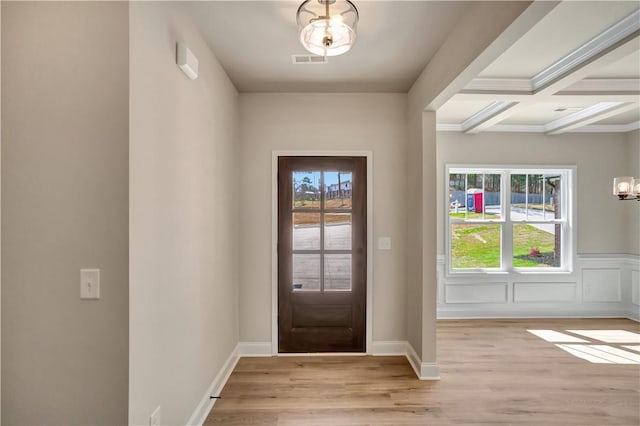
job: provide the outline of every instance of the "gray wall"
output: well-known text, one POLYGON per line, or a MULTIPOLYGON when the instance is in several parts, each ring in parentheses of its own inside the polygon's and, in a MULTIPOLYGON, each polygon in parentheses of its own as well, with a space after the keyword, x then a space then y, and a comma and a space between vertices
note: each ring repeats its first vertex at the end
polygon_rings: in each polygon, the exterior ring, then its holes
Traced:
POLYGON ((130 181, 130 336, 130 398, 129 423, 137 425, 148 424, 150 414, 160 405, 162 425, 186 424, 210 385, 238 344, 238 192, 238 96, 234 87, 195 27, 184 14, 184 5, 179 2, 131 2, 130 7, 130 82, 131 86, 130 181), (184 41, 199 60, 199 78, 190 81, 175 63, 176 40, 184 41))
MULTIPOLYGON (((627 243, 625 252, 631 254, 640 255, 640 202, 635 202, 625 201, 625 223, 627 227, 626 232, 626 241, 627 243)), ((627 133, 627 137, 625 153, 626 163, 624 169, 620 169, 616 176, 633 176, 637 179, 640 179, 640 129, 632 132, 627 133)))
POLYGON ((126 423, 128 391, 128 97, 128 5, 120 2, 90 3, 68 2, 10 2, 2 1, 2 362, 2 424, 110 425, 126 423), (101 300, 83 301, 79 297, 79 272, 81 268, 101 268, 101 300))
POLYGON ((273 218, 270 213, 272 196, 271 191, 272 150, 322 151, 373 151, 373 194, 373 340, 391 341, 406 340, 406 200, 405 149, 406 95, 399 94, 241 94, 241 150, 242 178, 240 187, 252 189, 241 192, 241 220, 243 224, 240 235, 241 241, 241 342, 271 342, 271 231, 273 218), (393 239, 391 251, 378 251, 375 240, 383 235, 393 239))

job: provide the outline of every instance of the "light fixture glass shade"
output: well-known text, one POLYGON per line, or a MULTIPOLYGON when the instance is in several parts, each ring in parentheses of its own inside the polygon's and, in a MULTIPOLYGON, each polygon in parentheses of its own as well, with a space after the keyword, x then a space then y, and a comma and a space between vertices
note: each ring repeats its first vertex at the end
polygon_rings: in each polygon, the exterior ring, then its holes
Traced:
POLYGON ((336 56, 348 52, 356 41, 356 31, 359 15, 357 10, 351 1, 347 0, 306 0, 299 7, 296 16, 301 44, 311 53, 322 56, 336 56))
POLYGON ((634 179, 634 180, 632 188, 632 193, 631 195, 637 198, 640 198, 640 178, 634 179))
POLYGON ((634 177, 625 176, 623 177, 618 177, 614 178, 613 190, 613 194, 621 198, 625 198, 631 194, 634 187, 634 177))

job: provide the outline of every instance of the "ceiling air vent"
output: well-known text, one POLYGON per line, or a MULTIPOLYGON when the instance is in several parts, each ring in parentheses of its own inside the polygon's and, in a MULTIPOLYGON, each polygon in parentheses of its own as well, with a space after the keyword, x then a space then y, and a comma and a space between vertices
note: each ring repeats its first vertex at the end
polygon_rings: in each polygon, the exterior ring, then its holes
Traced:
POLYGON ((292 59, 292 63, 296 65, 307 65, 320 64, 324 64, 328 63, 328 59, 326 56, 322 56, 302 54, 295 54, 291 55, 292 59))

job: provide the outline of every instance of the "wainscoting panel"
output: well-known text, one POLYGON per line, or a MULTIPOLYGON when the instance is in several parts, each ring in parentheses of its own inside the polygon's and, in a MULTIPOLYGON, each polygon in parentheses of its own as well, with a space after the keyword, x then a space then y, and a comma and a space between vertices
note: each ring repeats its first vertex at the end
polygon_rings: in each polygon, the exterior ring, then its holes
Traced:
POLYGON ((469 303, 507 303, 507 282, 502 283, 461 284, 451 284, 446 286, 445 297, 445 302, 450 304, 469 303))
POLYGON ((621 302, 621 290, 620 269, 585 269, 582 270, 582 277, 583 299, 586 302, 621 302))
POLYGON ((444 256, 440 255, 437 259, 438 318, 507 318, 560 317, 625 317, 640 321, 640 256, 624 254, 586 254, 576 256, 573 272, 511 272, 487 273, 448 274, 444 256))
POLYGON ((576 302, 576 289, 577 283, 573 282, 514 282, 514 303, 528 303, 551 302, 576 302))

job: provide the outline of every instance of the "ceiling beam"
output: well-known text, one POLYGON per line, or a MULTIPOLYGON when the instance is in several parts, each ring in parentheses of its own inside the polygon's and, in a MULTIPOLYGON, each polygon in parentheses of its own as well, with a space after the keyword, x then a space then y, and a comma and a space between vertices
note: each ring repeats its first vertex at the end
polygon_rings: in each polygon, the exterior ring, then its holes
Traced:
POLYGON ((607 102, 601 102, 590 107, 550 122, 545 125, 545 133, 549 135, 561 134, 587 125, 614 116, 632 109, 636 108, 635 103, 607 102))
POLYGON ((573 51, 548 67, 533 77, 531 81, 534 92, 561 80, 565 75, 572 74, 593 59, 603 55, 607 52, 616 49, 617 46, 624 43, 630 37, 636 39, 640 30, 640 8, 633 12, 573 51))
POLYGON ((412 111, 425 109, 435 111, 462 89, 480 72, 496 59, 509 47, 530 30, 561 2, 557 1, 506 1, 504 2, 471 2, 468 10, 451 30, 447 38, 430 60, 409 91, 408 96, 408 110, 412 111), (478 26, 478 22, 486 23, 478 26))
POLYGON ((576 82, 557 94, 579 94, 583 93, 589 95, 593 93, 622 94, 626 94, 638 96, 640 95, 640 78, 589 78, 576 82))
POLYGON ((537 101, 551 99, 555 96, 572 97, 589 96, 616 97, 625 96, 632 100, 637 100, 640 95, 640 78, 589 78, 578 81, 555 93, 551 94, 521 90, 526 85, 531 83, 529 79, 507 79, 493 78, 491 79, 475 79, 461 92, 451 98, 455 101, 486 101, 490 100, 505 101, 515 101, 529 99, 535 97, 537 101))
MULTIPOLYGON (((482 109, 462 123, 462 131, 466 133, 477 133, 485 128, 493 125, 496 117, 500 117, 519 103, 515 102, 501 101, 496 101, 482 109)), ((500 121, 505 118, 499 118, 500 121)))
POLYGON ((562 91, 554 94, 539 95, 526 95, 482 93, 459 93, 450 100, 458 102, 472 101, 487 102, 496 101, 533 102, 537 103, 548 102, 584 102, 586 95, 595 102, 604 101, 615 101, 628 102, 639 101, 640 92, 623 92, 609 91, 587 92, 562 91))
POLYGON ((640 79, 588 79, 594 72, 623 58, 637 51, 640 38, 640 8, 551 65, 530 79, 522 78, 474 78, 464 89, 454 96, 451 100, 493 101, 491 105, 479 111, 462 123, 461 128, 466 133, 478 133, 500 123, 507 118, 535 103, 548 102, 569 102, 571 97, 582 102, 587 94, 591 100, 595 96, 602 102, 570 116, 549 123, 544 127, 547 134, 562 133, 623 112, 633 108, 633 104, 629 107, 626 103, 637 103, 640 92, 640 79), (605 104, 611 107, 601 111, 605 104), (573 117, 573 121, 566 121, 569 117, 573 117))
POLYGON ((535 91, 534 94, 554 94, 586 78, 598 70, 612 64, 637 51, 640 38, 640 31, 636 31, 633 35, 621 42, 594 57, 592 57, 586 62, 579 64, 569 72, 550 82, 542 88, 535 91))
POLYGON ((473 79, 463 90, 461 93, 481 93, 486 92, 512 94, 520 94, 529 95, 533 94, 533 87, 530 79, 526 78, 485 78, 479 77, 473 79))
MULTIPOLYGON (((574 131, 577 133, 615 133, 620 132, 624 133, 640 129, 640 121, 627 124, 592 124, 581 127, 574 131)), ((512 133, 516 132, 539 133, 545 133, 545 125, 529 125, 507 124, 502 124, 500 125, 496 125, 491 128, 491 132, 505 132, 512 133)), ((462 131, 461 124, 437 124, 436 131, 460 132, 462 131)))

